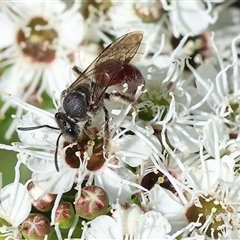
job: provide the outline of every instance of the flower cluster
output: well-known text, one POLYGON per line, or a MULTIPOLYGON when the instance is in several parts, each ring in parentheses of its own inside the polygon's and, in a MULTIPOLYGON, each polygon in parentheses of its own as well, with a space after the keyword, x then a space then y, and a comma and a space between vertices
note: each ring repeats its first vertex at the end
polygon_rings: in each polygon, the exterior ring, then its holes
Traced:
MULTIPOLYGON (((14 182, 4 186, 0 180, 0 239, 194 239, 240 239, 240 183, 239 167, 240 159, 240 64, 239 55, 240 37, 237 32, 239 28, 239 4, 222 0, 217 1, 205 0, 193 2, 156 0, 146 2, 132 1, 110 1, 76 1, 72 3, 60 1, 4 2, 0 4, 0 25, 6 35, 0 39, 0 88, 2 93, 1 116, 8 115, 9 107, 17 109, 8 130, 3 129, 1 134, 10 137, 15 130, 19 139, 12 138, 12 145, 0 143, 0 149, 17 153, 14 182), (30 173, 25 182, 21 178, 23 165, 30 173), (224 16, 229 16, 228 21, 223 21, 224 16)), ((8 173, 3 171, 3 179, 8 173)), ((9 161, 2 158, 0 162, 9 161)))

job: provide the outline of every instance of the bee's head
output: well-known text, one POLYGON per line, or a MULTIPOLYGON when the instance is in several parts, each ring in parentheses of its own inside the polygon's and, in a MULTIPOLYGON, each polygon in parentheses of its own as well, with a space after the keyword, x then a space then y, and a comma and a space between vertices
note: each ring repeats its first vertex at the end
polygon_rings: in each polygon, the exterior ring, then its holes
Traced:
POLYGON ((78 138, 80 133, 80 129, 78 125, 74 120, 69 118, 64 112, 57 112, 55 115, 55 119, 61 131, 63 136, 67 142, 72 143, 72 142, 76 142, 78 138))

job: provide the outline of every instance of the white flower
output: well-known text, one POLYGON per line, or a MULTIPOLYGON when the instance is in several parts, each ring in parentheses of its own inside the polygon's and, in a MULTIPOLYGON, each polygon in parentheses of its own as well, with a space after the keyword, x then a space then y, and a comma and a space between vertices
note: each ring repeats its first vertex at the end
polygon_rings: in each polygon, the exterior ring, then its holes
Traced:
POLYGON ((213 114, 222 118, 225 123, 225 125, 228 129, 228 133, 234 134, 238 134, 239 130, 240 109, 239 104, 240 94, 240 79, 239 75, 240 67, 240 63, 237 54, 237 49, 236 45, 240 38, 237 37, 232 40, 232 56, 231 58, 233 62, 229 63, 230 62, 224 63, 224 62, 218 49, 215 45, 212 39, 213 48, 216 54, 217 60, 218 61, 214 61, 206 63, 202 63, 200 67, 196 70, 187 63, 187 65, 192 72, 196 80, 196 85, 198 94, 198 102, 199 100, 199 94, 201 97, 200 102, 203 102, 202 106, 206 114, 204 115, 213 114), (220 71, 218 70, 220 67, 220 71))
POLYGON ((20 176, 19 171, 20 161, 15 168, 15 181, 12 183, 7 185, 0 190, 0 218, 1 222, 0 231, 0 238, 4 237, 4 239, 15 239, 19 237, 19 230, 18 228, 23 221, 27 218, 31 210, 31 204, 30 197, 26 188, 24 185, 18 182, 20 176))
MULTIPOLYGON (((218 179, 219 174, 214 174, 216 165, 220 164, 214 160, 210 160, 206 162, 205 171, 202 168, 194 169, 190 172, 191 176, 188 181, 189 186, 186 186, 187 191, 184 195, 188 197, 185 200, 165 189, 164 189, 157 185, 152 189, 151 189, 149 194, 150 204, 154 210, 156 210, 163 214, 163 216, 167 218, 172 227, 172 231, 171 232, 172 236, 176 237, 182 233, 186 236, 191 232, 191 237, 196 233, 206 234, 205 237, 210 237, 212 233, 215 237, 218 233, 224 238, 238 238, 239 236, 236 231, 239 221, 239 216, 237 213, 239 206, 239 198, 237 193, 239 190, 239 184, 240 178, 235 176, 234 180, 229 182, 225 180, 218 179), (213 229, 211 234, 209 229, 213 229), (200 209, 204 209, 205 213, 200 209)), ((228 165, 225 169, 224 177, 228 170, 228 165)), ((227 163, 225 160, 220 167, 227 163)), ((231 171, 230 175, 233 176, 231 171)))
POLYGON ((140 1, 113 1, 111 6, 107 12, 104 20, 101 27, 103 30, 117 37, 126 32, 137 30, 141 30, 144 31, 144 37, 143 42, 148 42, 146 53, 150 52, 154 52, 158 50, 159 45, 161 38, 161 34, 165 32, 167 34, 164 24, 163 10, 161 5, 159 1, 142 2, 140 1))
POLYGON ((199 150, 198 138, 198 134, 194 126, 203 125, 206 119, 207 118, 196 113, 194 117, 191 113, 201 105, 192 100, 194 86, 189 81, 185 80, 182 72, 184 67, 184 62, 177 62, 169 67, 161 69, 154 65, 150 65, 146 67, 141 67, 144 76, 146 80, 146 86, 147 92, 140 97, 140 112, 139 114, 140 118, 151 124, 156 131, 158 131, 161 135, 162 144, 167 148, 167 144, 163 135, 166 133, 168 140, 173 147, 183 152, 188 153, 195 152, 199 150))
MULTIPOLYGON (((33 1, 29 2, 11 2, 11 4, 4 4, 0 11, 0 27, 5 36, 0 39, 0 47, 1 51, 0 55, 1 63, 1 67, 7 67, 1 76, 0 85, 0 89, 10 93, 19 97, 25 101, 31 100, 31 96, 36 90, 36 99, 41 101, 41 95, 45 90, 51 97, 54 90, 59 97, 61 92, 66 86, 69 78, 69 70, 72 65, 79 45, 84 37, 84 24, 82 16, 78 11, 80 5, 76 2, 71 8, 67 9, 65 3, 61 1, 56 1, 52 2, 46 1, 33 1)), ((10 104, 8 101, 1 110, 2 114, 6 111, 10 104)))
POLYGON ((134 204, 131 205, 127 204, 121 207, 118 203, 113 207, 113 211, 112 217, 108 216, 100 216, 95 219, 87 224, 91 226, 87 228, 86 224, 83 234, 84 239, 144 239, 167 239, 167 233, 170 231, 171 227, 166 219, 158 212, 151 211, 144 213, 140 208, 140 207, 134 204))
POLYGON ((185 1, 170 1, 169 6, 166 0, 161 0, 162 5, 164 10, 168 11, 173 33, 174 36, 178 38, 180 35, 184 36, 190 32, 195 35, 199 35, 202 33, 208 28, 209 24, 213 24, 217 19, 217 15, 213 16, 211 15, 212 5, 210 4, 205 4, 204 2, 196 0, 187 3, 187 5, 185 1))
MULTIPOLYGON (((207 149, 211 149, 209 154, 200 148, 199 159, 197 161, 198 165, 192 166, 187 165, 180 162, 176 154, 174 159, 178 162, 182 172, 182 180, 178 179, 174 180, 177 192, 177 194, 163 188, 157 185, 149 191, 149 204, 152 209, 161 213, 167 218, 172 227, 171 236, 174 238, 182 234, 183 237, 194 237, 196 233, 210 237, 219 237, 225 239, 233 239, 239 237, 238 225, 240 220, 238 212, 239 206, 239 185, 240 177, 235 175, 235 160, 239 159, 240 151, 236 150, 231 152, 226 148, 224 153, 223 145, 226 140, 226 136, 221 131, 221 122, 217 121, 217 118, 212 118, 207 122, 203 132, 203 144, 207 146, 207 149)), ((229 146, 226 142, 225 147, 229 146)))
MULTIPOLYGON (((41 200, 45 195, 49 193, 58 195, 51 214, 52 224, 55 224, 55 211, 63 194, 69 191, 74 185, 78 192, 77 199, 81 192, 82 184, 89 185, 94 184, 104 189, 108 195, 110 204, 116 202, 116 198, 121 203, 130 202, 132 196, 141 190, 146 190, 137 183, 137 175, 133 173, 124 166, 121 166, 110 151, 108 158, 105 158, 103 151, 103 143, 101 130, 102 124, 102 114, 92 119, 92 129, 97 135, 95 139, 84 138, 77 143, 68 144, 62 136, 58 142, 60 135, 60 131, 57 127, 56 122, 52 113, 37 108, 21 101, 10 95, 11 102, 28 111, 27 115, 22 115, 22 119, 18 119, 18 127, 24 128, 17 130, 21 143, 15 143, 11 146, 1 144, 0 148, 17 151, 18 155, 19 161, 26 165, 32 172, 32 176, 31 180, 42 192, 37 200, 41 200), (59 171, 56 170, 56 159, 59 171), (37 129, 33 127, 44 126, 37 129), (54 157, 57 150, 57 158, 54 157)), ((119 114, 110 116, 112 119, 109 124, 110 132, 110 137, 117 132, 123 127, 122 122, 132 107, 128 105, 126 109, 112 109, 119 114)), ((132 127, 133 120, 129 123, 132 127)), ((109 141, 111 146, 111 137, 109 141)))
POLYGON ((239 33, 240 12, 240 9, 235 7, 230 7, 226 8, 223 3, 222 8, 220 4, 219 8, 220 8, 218 19, 214 25, 210 26, 210 30, 214 32, 215 36, 214 40, 221 53, 222 58, 226 60, 227 60, 231 59, 232 55, 231 50, 231 45, 233 38, 235 38, 239 33))
POLYGON ((12 183, 8 185, 1 189, 0 195, 1 201, 0 214, 1 218, 3 218, 9 223, 13 226, 16 227, 20 225, 23 222, 30 212, 31 206, 31 202, 26 187, 20 183, 12 183), (21 212, 19 211, 22 210, 21 212))

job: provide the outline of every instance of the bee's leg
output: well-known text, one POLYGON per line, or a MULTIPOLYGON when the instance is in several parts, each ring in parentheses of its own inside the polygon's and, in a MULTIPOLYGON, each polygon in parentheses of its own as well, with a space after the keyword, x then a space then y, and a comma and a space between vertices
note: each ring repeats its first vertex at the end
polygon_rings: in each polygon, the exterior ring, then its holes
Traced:
POLYGON ((83 127, 84 132, 91 140, 95 139, 96 135, 89 127, 90 127, 92 123, 91 119, 88 119, 88 120, 84 126, 84 129, 83 127))
POLYGON ((138 111, 137 103, 135 98, 133 98, 135 97, 124 93, 116 92, 111 92, 113 93, 108 94, 110 93, 105 93, 104 97, 105 99, 114 100, 116 102, 122 103, 127 105, 131 104, 133 109, 133 114, 136 115, 137 115, 138 111))
MULTIPOLYGON (((110 136, 109 123, 109 115, 108 111, 104 105, 103 104, 104 118, 105 116, 104 132, 103 137, 104 145, 103 145, 105 157, 107 157, 109 152, 109 140, 110 136)), ((84 128, 83 129, 85 134, 92 140, 94 140, 96 136, 96 134, 95 132, 91 130, 90 125, 91 127, 92 123, 91 119, 88 119, 88 120, 84 126, 84 128)))
POLYGON ((75 64, 72 68, 73 71, 75 76, 77 77, 81 75, 82 73, 81 69, 77 66, 75 64))
POLYGON ((109 122, 109 115, 108 111, 104 105, 103 104, 103 108, 105 117, 104 132, 104 143, 105 157, 108 157, 109 149, 109 141, 110 137, 109 122))

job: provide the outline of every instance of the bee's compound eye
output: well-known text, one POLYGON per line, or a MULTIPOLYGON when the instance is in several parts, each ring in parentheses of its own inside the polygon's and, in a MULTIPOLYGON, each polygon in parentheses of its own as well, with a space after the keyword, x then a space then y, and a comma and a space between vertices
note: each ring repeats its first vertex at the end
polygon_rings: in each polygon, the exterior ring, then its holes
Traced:
POLYGON ((63 90, 61 94, 61 99, 64 99, 65 98, 67 94, 67 90, 63 90))
POLYGON ((70 127, 68 129, 67 127, 67 131, 70 135, 74 136, 76 133, 74 129, 70 127))
POLYGON ((55 118, 58 125, 63 135, 63 136, 67 142, 74 142, 77 140, 80 133, 80 130, 78 125, 77 124, 77 123, 70 119, 68 117, 65 113, 61 112, 59 112, 55 114, 55 118))
POLYGON ((74 128, 68 127, 70 128, 65 129, 65 130, 64 134, 63 134, 67 142, 73 142, 77 141, 77 140, 79 136, 79 130, 77 130, 74 128))
POLYGON ((67 119, 67 116, 62 112, 57 112, 55 115, 55 119, 58 124, 60 123, 61 125, 65 125, 65 119, 67 119))

